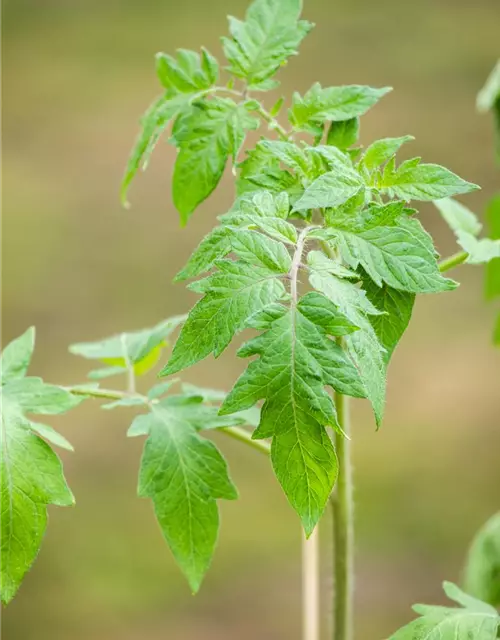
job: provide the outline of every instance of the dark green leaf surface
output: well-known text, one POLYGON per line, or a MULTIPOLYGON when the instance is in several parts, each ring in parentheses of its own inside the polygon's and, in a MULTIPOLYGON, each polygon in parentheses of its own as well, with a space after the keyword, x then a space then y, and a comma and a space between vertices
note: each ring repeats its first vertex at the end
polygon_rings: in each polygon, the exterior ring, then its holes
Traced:
POLYGON ((174 203, 180 214, 182 223, 185 224, 196 207, 210 195, 222 177, 227 161, 231 155, 235 161, 247 130, 258 128, 258 121, 250 115, 243 105, 238 105, 231 100, 218 98, 208 101, 199 101, 178 120, 174 132, 174 140, 179 149, 174 170, 172 187, 174 203))

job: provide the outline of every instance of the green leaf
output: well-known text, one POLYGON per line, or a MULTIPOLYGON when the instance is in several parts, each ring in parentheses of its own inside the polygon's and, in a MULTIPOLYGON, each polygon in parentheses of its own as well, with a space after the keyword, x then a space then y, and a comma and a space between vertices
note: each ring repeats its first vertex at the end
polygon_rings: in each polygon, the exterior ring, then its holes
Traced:
POLYGON ((338 121, 348 120, 363 115, 386 94, 392 89, 387 87, 378 89, 367 86, 355 85, 324 88, 317 82, 302 98, 298 93, 294 93, 292 106, 289 111, 289 118, 291 123, 296 130, 305 131, 315 135, 321 132, 323 123, 327 120, 338 121))
POLYGON ((127 192, 131 182, 141 165, 145 169, 156 144, 171 121, 188 108, 191 103, 202 95, 218 80, 218 66, 216 60, 203 48, 201 55, 191 51, 179 50, 177 59, 162 53, 157 54, 156 61, 158 77, 166 90, 165 94, 152 104, 141 119, 141 131, 132 150, 121 186, 121 196, 123 204, 127 206, 127 192))
POLYGON ((267 237, 256 231, 239 229, 234 231, 231 240, 232 249, 235 254, 244 261, 253 265, 257 265, 277 274, 286 274, 290 269, 292 260, 289 253, 283 243, 277 241, 267 237))
POLYGON ((257 228, 273 238, 285 244, 294 245, 297 241, 297 232, 295 227, 290 223, 286 221, 290 209, 288 196, 285 192, 275 196, 267 191, 259 191, 247 199, 242 198, 238 209, 218 218, 226 225, 230 227, 249 228, 257 228))
POLYGON ((228 159, 231 155, 235 161, 247 130, 256 129, 260 122, 250 115, 243 105, 239 105, 228 99, 215 98, 209 101, 199 101, 177 121, 174 133, 174 140, 179 149, 173 175, 173 195, 174 203, 180 214, 182 224, 186 223, 196 207, 208 197, 216 187, 222 176, 228 159))
POLYGON ((35 338, 35 331, 34 327, 30 327, 25 333, 8 344, 3 351, 0 358, 0 380, 3 382, 14 379, 21 378, 25 376, 31 360, 34 348, 35 338))
POLYGON ((479 531, 473 541, 469 551, 465 568, 464 584, 465 590, 473 596, 494 606, 500 606, 500 513, 496 513, 479 531))
POLYGON ((171 387, 179 381, 178 377, 170 380, 159 383, 150 388, 147 395, 150 400, 156 399, 160 397, 169 391, 171 387))
POLYGON ((357 143, 359 138, 360 122, 358 116, 347 120, 332 122, 327 135, 327 144, 332 145, 342 150, 345 150, 357 143))
POLYGON ((454 233, 461 232, 465 232, 473 236, 478 236, 482 229, 482 225, 475 214, 469 209, 459 202, 451 198, 444 198, 433 202, 450 228, 454 233))
POLYGON ((185 266, 176 276, 174 281, 180 281, 194 278, 212 269, 216 260, 224 258, 227 254, 231 252, 231 244, 228 229, 223 227, 215 227, 200 243, 191 256, 185 266))
POLYGON ((63 436, 54 429, 48 425, 43 424, 39 422, 29 421, 31 429, 39 435, 45 440, 54 445, 69 451, 74 451, 74 449, 70 442, 63 436))
POLYGON ((166 367, 161 371, 160 375, 169 375, 194 364, 213 353, 216 358, 222 353, 237 332, 242 330, 248 318, 271 303, 283 297, 286 293, 283 284, 276 278, 274 273, 263 267, 252 266, 240 261, 223 260, 216 263, 218 271, 196 284, 197 290, 206 294, 192 309, 176 343, 171 357, 166 367))
POLYGON ((299 44, 312 27, 310 23, 299 20, 302 7, 302 0, 254 0, 247 12, 245 22, 229 16, 229 26, 231 38, 222 38, 224 52, 229 64, 228 71, 235 76, 244 79, 251 90, 266 90, 277 86, 277 82, 269 80, 287 60, 292 55, 296 55, 299 44))
POLYGON ((182 398, 172 396, 155 405, 150 413, 136 418, 129 431, 130 436, 147 434, 139 476, 138 492, 140 496, 152 498, 157 519, 163 534, 179 566, 187 578, 193 592, 197 591, 211 562, 217 540, 219 525, 217 499, 236 499, 237 491, 229 477, 226 462, 213 443, 200 437, 196 431, 207 421, 216 419, 216 409, 202 405, 201 398, 182 398))
POLYGON ((219 73, 217 60, 203 47, 201 55, 193 51, 182 49, 177 50, 177 59, 164 53, 157 53, 156 58, 156 67, 159 80, 167 91, 167 95, 172 97, 179 94, 194 95, 211 87, 217 82, 219 73))
POLYGON ((224 415, 249 408, 261 399, 265 400, 258 429, 253 436, 259 438, 273 436, 272 461, 277 476, 292 506, 300 516, 307 535, 311 533, 323 511, 337 474, 337 462, 333 448, 325 430, 325 426, 337 427, 334 404, 325 389, 325 384, 343 393, 363 398, 365 392, 356 369, 349 361, 341 348, 327 337, 343 335, 358 329, 324 296, 311 292, 302 297, 297 306, 289 309, 278 304, 251 319, 249 326, 264 330, 263 334, 246 343, 239 351, 241 357, 258 355, 259 359, 251 362, 223 403, 220 413, 224 415))
POLYGON ((396 171, 384 172, 384 176, 377 187, 406 201, 412 200, 429 201, 436 200, 473 191, 479 189, 477 185, 469 183, 442 166, 434 164, 419 164, 415 165, 403 163, 396 171))
MULTIPOLYGON (((487 264, 486 269, 485 291, 487 299, 491 299, 500 295, 500 259, 496 258, 487 264)), ((486 214, 490 231, 490 237, 496 240, 500 239, 500 195, 496 195, 489 203, 486 214)))
POLYGON ((360 175, 356 171, 346 168, 325 173, 312 182, 301 197, 295 202, 294 211, 318 208, 333 207, 340 205, 344 203, 359 192, 364 189, 364 183, 360 175))
POLYGON ((387 138, 379 140, 371 144, 364 153, 362 161, 363 164, 369 171, 387 162, 391 157, 395 155, 402 145, 409 141, 415 140, 411 134, 397 138, 387 138))
POLYGON ((141 396, 128 396, 109 403, 102 405, 102 409, 109 410, 120 407, 139 406, 147 406, 147 399, 141 396))
POLYGON ((477 107, 478 111, 483 112, 492 111, 500 97, 500 60, 499 60, 490 74, 484 86, 479 93, 477 97, 477 107))
POLYGON ((373 316, 370 320, 380 343, 385 350, 384 358, 387 365, 395 349, 410 321, 416 294, 397 290, 385 284, 380 287, 367 278, 364 282, 363 286, 368 298, 376 308, 382 312, 380 315, 373 316))
POLYGON ((485 264, 500 258, 500 240, 492 240, 489 238, 478 239, 467 232, 457 231, 457 242, 468 254, 467 262, 471 264, 485 264))
POLYGON ((469 254, 467 262, 473 264, 485 264, 500 257, 500 239, 496 240, 488 238, 479 239, 477 238, 482 228, 481 224, 474 213, 458 202, 450 198, 437 201, 434 203, 442 215, 445 220, 456 235, 458 244, 469 254))
POLYGON ((367 397, 372 404, 377 425, 382 421, 385 400, 386 378, 386 357, 384 349, 380 343, 371 322, 371 317, 380 313, 373 305, 367 297, 365 292, 350 281, 337 277, 329 264, 332 263, 326 257, 320 258, 317 252, 309 252, 308 257, 308 263, 311 268, 309 280, 312 286, 331 300, 348 319, 361 329, 344 337, 345 350, 348 356, 354 364, 359 373, 367 397))
POLYGON ((126 373, 126 368, 119 366, 114 366, 112 367, 102 368, 90 371, 87 375, 88 378, 92 380, 99 380, 114 376, 115 375, 120 375, 126 373))
POLYGON ((392 288, 413 293, 430 293, 454 289, 457 285, 454 281, 445 278, 440 274, 433 248, 428 245, 427 237, 414 226, 410 229, 402 226, 381 226, 357 233, 344 230, 328 229, 331 246, 340 253, 347 264, 355 270, 360 265, 380 288, 384 282, 392 288))
MULTIPOLYGON (((112 365, 112 370, 117 372, 119 368, 126 369, 129 362, 133 366, 135 373, 139 375, 146 373, 157 363, 163 348, 166 344, 165 339, 186 319, 186 315, 178 315, 161 322, 153 327, 132 332, 125 332, 94 342, 77 343, 69 347, 70 352, 88 359, 96 359, 112 365)), ((111 374, 111 369, 100 370, 99 378, 103 375, 111 374)), ((96 380, 96 371, 92 377, 96 380)))
POLYGON ((0 439, 1 457, 0 478, 1 522, 0 589, 2 602, 6 604, 14 597, 25 575, 36 558, 47 524, 47 505, 68 506, 74 504, 74 498, 65 481, 60 460, 44 440, 37 433, 52 443, 65 448, 72 448, 68 441, 46 425, 33 422, 26 417, 24 413, 50 414, 63 413, 81 402, 65 389, 44 383, 41 379, 25 377, 26 372, 33 349, 35 330, 31 329, 7 346, 2 355, 3 376, 1 390, 0 439))
POLYGON ((392 226, 405 214, 405 202, 396 200, 382 205, 371 202, 366 206, 363 206, 365 194, 361 191, 343 204, 325 211, 325 222, 328 227, 332 227, 349 231, 359 232, 364 231, 380 226, 392 226))
POLYGON ((462 606, 462 608, 422 605, 415 605, 414 610, 422 616, 415 620, 392 635, 389 640, 496 640, 500 622, 500 618, 494 608, 464 593, 453 584, 444 582, 443 586, 447 596, 462 606))

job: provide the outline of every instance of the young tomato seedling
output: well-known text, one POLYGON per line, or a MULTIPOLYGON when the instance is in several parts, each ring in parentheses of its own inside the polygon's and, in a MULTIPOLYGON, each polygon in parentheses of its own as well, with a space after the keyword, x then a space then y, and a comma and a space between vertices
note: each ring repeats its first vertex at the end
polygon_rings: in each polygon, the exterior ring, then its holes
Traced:
MULTIPOLYGON (((284 98, 268 109, 260 98, 280 85, 275 76, 314 25, 301 19, 301 0, 255 0, 243 20, 229 18, 229 35, 223 38, 224 68, 206 49, 156 55, 156 68, 163 92, 147 110, 123 180, 122 199, 126 204, 127 190, 139 167, 146 168, 155 145, 168 130, 177 153, 172 182, 173 199, 183 225, 217 186, 230 163, 235 177, 236 199, 177 275, 200 298, 187 315, 169 319, 150 329, 117 335, 99 342, 74 345, 71 352, 107 365, 90 373, 92 384, 58 390, 50 411, 39 402, 42 396, 24 376, 34 342, 30 332, 5 349, 7 410, 3 419, 2 512, 9 514, 2 521, 2 599, 10 600, 36 555, 45 524, 47 503, 70 504, 73 499, 64 481, 58 459, 41 436, 55 444, 64 444, 56 433, 25 418, 24 412, 59 412, 90 396, 110 400, 105 409, 132 405, 143 410, 130 425, 129 435, 147 437, 139 474, 139 494, 151 499, 164 537, 193 591, 197 591, 213 557, 219 526, 217 500, 238 497, 221 452, 200 433, 215 428, 269 456, 275 475, 310 540, 304 544, 304 639, 318 640, 319 626, 316 527, 330 502, 334 521, 334 639, 353 639, 353 519, 348 397, 365 398, 372 404, 377 427, 383 420, 388 362, 409 323, 416 295, 452 291, 458 284, 443 274, 464 261, 484 262, 498 255, 498 242, 482 247, 480 259, 464 240, 464 252, 441 261, 411 202, 438 201, 441 210, 458 206, 442 200, 479 188, 440 165, 424 163, 417 157, 399 163, 395 158, 400 148, 414 139, 408 135, 374 141, 364 150, 358 143, 361 117, 391 91, 389 87, 313 85, 303 96, 295 92, 285 117, 278 123, 284 98), (172 376, 209 356, 219 357, 244 328, 254 330, 254 337, 239 347, 238 357, 253 358, 228 394, 182 385, 176 394, 176 379, 168 378, 143 394, 136 390, 136 377, 157 364, 168 337, 178 325, 181 330, 160 377, 172 376), (99 380, 122 373, 127 380, 123 391, 100 388, 99 380), (33 466, 28 458, 40 460, 43 449, 44 481, 34 473, 18 474, 17 469, 33 466), (260 129, 261 136, 253 148, 245 147, 247 133, 260 129), (37 514, 26 504, 25 495, 37 505, 37 514)), ((448 637, 431 633, 458 620, 468 634, 456 638, 495 639, 500 620, 494 610, 447 583, 446 592, 462 609, 419 607, 421 618, 393 638, 448 637)), ((475 227, 470 237, 477 242, 475 227)))

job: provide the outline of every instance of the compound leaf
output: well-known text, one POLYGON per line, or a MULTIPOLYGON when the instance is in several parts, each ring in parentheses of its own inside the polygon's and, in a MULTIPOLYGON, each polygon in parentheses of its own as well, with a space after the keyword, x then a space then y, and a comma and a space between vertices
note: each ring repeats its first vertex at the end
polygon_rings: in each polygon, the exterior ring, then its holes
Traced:
POLYGON ((154 405, 150 413, 136 417, 129 430, 128 436, 147 435, 139 476, 138 492, 140 496, 152 498, 156 516, 163 534, 179 566, 187 578, 193 592, 197 591, 211 562, 217 540, 219 525, 217 499, 236 499, 237 491, 229 477, 226 462, 214 444, 198 435, 198 430, 210 423, 227 424, 227 420, 217 418, 217 409, 203 405, 201 397, 171 396, 154 405))
POLYGON ((289 308, 276 304, 253 317, 248 324, 253 328, 264 329, 264 333, 245 344, 238 353, 242 357, 258 355, 259 359, 251 362, 246 371, 239 379, 221 407, 221 414, 226 415, 249 408, 261 399, 265 400, 259 426, 253 437, 273 437, 271 458, 276 474, 292 506, 300 516, 307 535, 311 533, 321 515, 337 475, 337 462, 333 448, 325 430, 326 426, 337 427, 335 409, 325 385, 352 396, 363 397, 365 392, 356 369, 349 361, 344 352, 329 336, 346 335, 358 329, 326 297, 311 291, 289 308))

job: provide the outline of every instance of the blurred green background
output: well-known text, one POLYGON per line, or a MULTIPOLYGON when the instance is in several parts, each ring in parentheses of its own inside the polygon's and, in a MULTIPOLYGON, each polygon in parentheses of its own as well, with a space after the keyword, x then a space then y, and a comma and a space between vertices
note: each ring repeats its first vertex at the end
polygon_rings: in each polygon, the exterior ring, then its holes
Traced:
MULTIPOLYGON (((230 175, 184 230, 180 230, 169 192, 174 150, 159 144, 148 173, 140 175, 130 190, 131 210, 123 211, 118 200, 119 183, 141 112, 158 92, 153 53, 203 45, 220 54, 218 36, 226 31, 226 13, 244 14, 244 0, 3 0, 4 215, 3 220, 3 337, 6 342, 34 323, 39 339, 31 373, 65 384, 83 382, 88 366, 67 353, 67 344, 146 326, 188 309, 196 297, 170 281, 199 240, 232 201, 230 175)), ((77 452, 61 455, 78 505, 73 509, 51 509, 49 530, 37 562, 15 600, 2 615, 5 640, 176 640, 291 639, 300 637, 300 532, 297 518, 288 507, 266 460, 219 436, 242 498, 222 506, 223 529, 213 566, 199 595, 193 598, 161 538, 149 502, 135 496, 141 442, 124 438, 132 411, 101 412, 94 401, 53 422, 73 443, 77 452)), ((499 506, 500 466, 500 352, 489 345, 494 309, 483 304, 481 268, 462 267, 453 274, 463 283, 457 292, 420 299, 411 326, 390 367, 387 415, 382 429, 376 434, 368 406, 360 401, 353 408, 357 536, 357 640, 380 640, 410 618, 413 601, 441 601, 440 581, 459 580, 464 553, 474 531, 499 506)), ((499 0, 422 0, 416 4, 391 0, 305 0, 305 16, 318 25, 281 75, 283 94, 305 89, 317 79, 326 85, 352 83, 394 86, 396 90, 362 120, 362 142, 410 133, 417 137, 409 152, 447 166, 484 188, 466 199, 479 212, 500 183, 493 161, 491 121, 475 114, 475 96, 498 56, 499 0)), ((228 389, 242 368, 232 351, 187 371, 188 381, 228 389)), ((423 222, 435 235, 443 255, 455 250, 453 239, 431 205, 421 207, 423 222)), ((330 521, 326 518, 321 531, 324 548, 323 591, 326 606, 331 596, 329 569, 330 521)))

